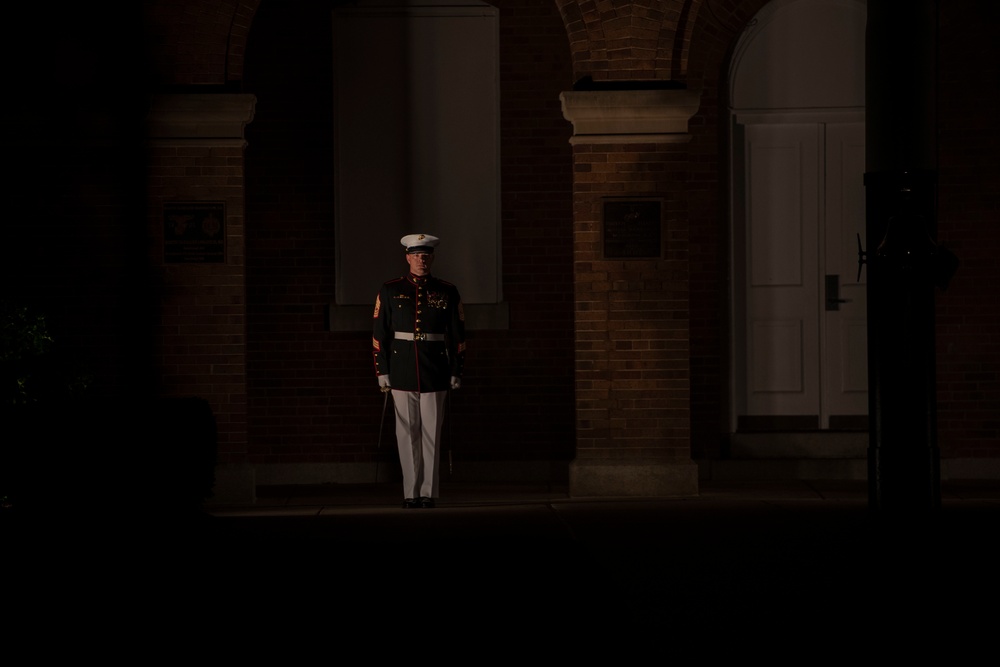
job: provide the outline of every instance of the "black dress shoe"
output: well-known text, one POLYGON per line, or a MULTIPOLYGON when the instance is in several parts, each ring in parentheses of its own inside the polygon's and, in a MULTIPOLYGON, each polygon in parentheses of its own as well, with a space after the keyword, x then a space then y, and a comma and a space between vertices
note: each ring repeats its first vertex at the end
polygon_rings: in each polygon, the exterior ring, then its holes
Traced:
POLYGON ((419 508, 435 508, 435 502, 433 498, 427 497, 419 497, 419 508))
POLYGON ((402 507, 405 509, 417 508, 421 506, 418 501, 412 498, 404 499, 402 507))

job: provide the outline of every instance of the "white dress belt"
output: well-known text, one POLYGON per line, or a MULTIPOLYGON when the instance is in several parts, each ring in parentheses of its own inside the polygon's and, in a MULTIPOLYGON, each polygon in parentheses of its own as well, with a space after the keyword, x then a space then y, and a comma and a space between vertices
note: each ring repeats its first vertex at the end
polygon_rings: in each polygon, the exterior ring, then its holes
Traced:
POLYGON ((396 339, 412 341, 419 341, 423 340, 430 341, 444 341, 445 337, 444 334, 430 334, 418 333, 394 332, 394 338, 396 339))

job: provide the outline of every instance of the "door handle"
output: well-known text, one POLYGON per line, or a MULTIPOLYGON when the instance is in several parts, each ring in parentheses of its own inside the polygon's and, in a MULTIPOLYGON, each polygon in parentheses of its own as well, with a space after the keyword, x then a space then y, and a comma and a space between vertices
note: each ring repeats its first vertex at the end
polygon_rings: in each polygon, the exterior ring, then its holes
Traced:
POLYGON ((839 279, 839 275, 835 274, 829 274, 825 276, 825 311, 838 311, 841 303, 847 303, 851 300, 841 298, 839 293, 840 289, 839 279))

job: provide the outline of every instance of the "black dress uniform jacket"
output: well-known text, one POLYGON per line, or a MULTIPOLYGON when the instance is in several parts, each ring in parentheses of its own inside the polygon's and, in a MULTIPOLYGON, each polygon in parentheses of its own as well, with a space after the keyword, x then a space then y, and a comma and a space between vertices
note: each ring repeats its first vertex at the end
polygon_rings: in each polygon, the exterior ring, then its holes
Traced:
POLYGON ((432 392, 449 390, 452 375, 461 379, 464 367, 465 339, 463 306, 457 288, 452 284, 431 276, 418 277, 410 275, 383 283, 375 303, 373 333, 373 356, 377 375, 388 374, 392 389, 407 391, 432 392))

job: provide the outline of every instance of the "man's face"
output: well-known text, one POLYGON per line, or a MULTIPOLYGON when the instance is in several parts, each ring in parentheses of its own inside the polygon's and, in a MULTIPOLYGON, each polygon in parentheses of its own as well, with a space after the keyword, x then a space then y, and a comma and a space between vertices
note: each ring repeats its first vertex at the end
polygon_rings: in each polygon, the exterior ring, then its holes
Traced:
POLYGON ((430 253, 415 253, 405 255, 411 273, 416 276, 425 276, 430 274, 431 266, 433 263, 434 255, 430 253))

